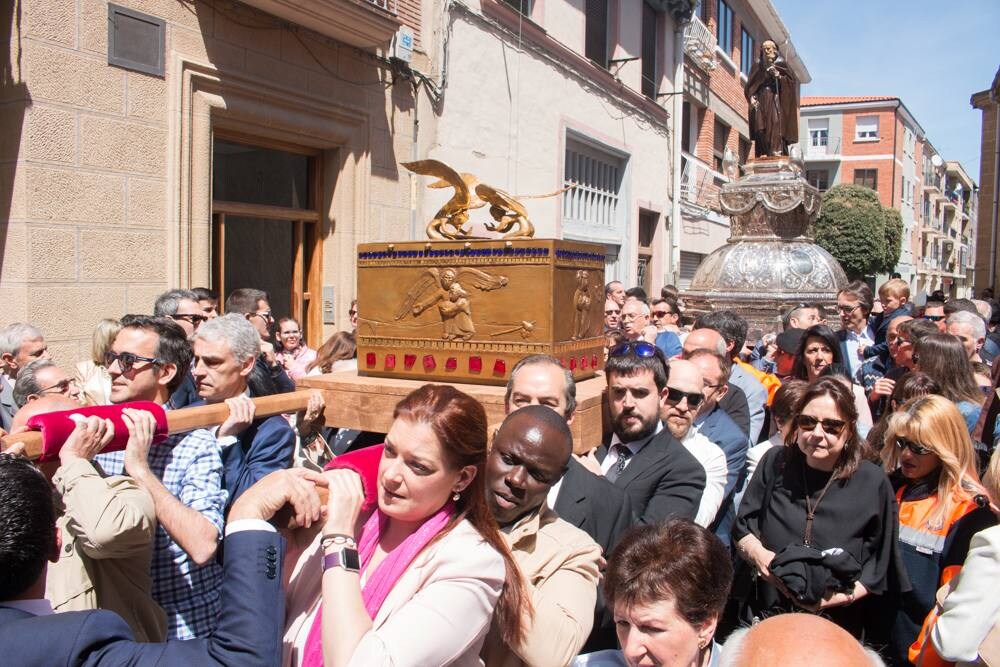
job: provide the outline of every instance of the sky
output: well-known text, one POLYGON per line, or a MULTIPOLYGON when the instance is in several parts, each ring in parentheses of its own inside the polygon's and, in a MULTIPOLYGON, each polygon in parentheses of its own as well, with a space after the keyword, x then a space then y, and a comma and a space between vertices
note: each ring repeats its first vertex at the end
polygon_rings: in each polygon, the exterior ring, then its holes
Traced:
POLYGON ((988 88, 1000 66, 1000 0, 840 0, 815 2, 808 0, 772 0, 813 80, 802 87, 802 95, 884 95, 900 97, 944 159, 960 161, 968 174, 978 183, 981 140, 981 111, 971 108, 970 95, 988 88))

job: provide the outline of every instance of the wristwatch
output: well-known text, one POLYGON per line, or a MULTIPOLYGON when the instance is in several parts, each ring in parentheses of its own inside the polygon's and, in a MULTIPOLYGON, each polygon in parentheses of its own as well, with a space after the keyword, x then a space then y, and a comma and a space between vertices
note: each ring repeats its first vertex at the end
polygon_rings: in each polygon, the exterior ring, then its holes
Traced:
POLYGON ((324 572, 332 568, 340 567, 348 571, 356 573, 360 571, 360 562, 357 550, 349 547, 343 547, 338 550, 331 553, 326 554, 323 559, 323 570, 324 572))

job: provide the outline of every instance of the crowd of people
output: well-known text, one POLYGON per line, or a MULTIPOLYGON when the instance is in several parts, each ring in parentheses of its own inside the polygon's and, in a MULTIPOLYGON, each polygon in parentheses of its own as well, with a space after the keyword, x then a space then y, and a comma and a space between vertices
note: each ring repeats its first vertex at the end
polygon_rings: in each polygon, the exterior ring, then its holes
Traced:
POLYGON ((322 666, 425 665, 714 667, 775 664, 904 665, 995 664, 1000 638, 1000 604, 989 582, 1000 580, 999 362, 1000 303, 933 296, 915 308, 905 281, 888 280, 875 297, 867 284, 853 281, 837 294, 836 311, 805 302, 776 315, 777 334, 760 335, 737 311, 723 310, 689 316, 678 291, 667 286, 657 299, 617 282, 607 284, 604 314, 606 403, 603 445, 585 454, 574 454, 576 388, 572 373, 546 354, 525 357, 510 371, 504 401, 507 416, 492 433, 481 403, 450 385, 425 384, 398 402, 388 433, 369 433, 325 423, 323 394, 315 392, 299 413, 260 417, 252 399, 292 390, 304 376, 357 368, 354 332, 340 331, 315 350, 306 346, 299 321, 274 317, 265 291, 238 288, 223 303, 209 289, 170 290, 151 303, 151 312, 98 322, 88 360, 50 359, 43 331, 20 322, 0 330, 0 417, 7 447, 0 455, 0 648, 5 664, 149 664, 322 666), (17 436, 53 413, 90 405, 49 460, 29 461, 17 436), (229 414, 219 425, 166 435, 162 411, 224 403, 229 414))

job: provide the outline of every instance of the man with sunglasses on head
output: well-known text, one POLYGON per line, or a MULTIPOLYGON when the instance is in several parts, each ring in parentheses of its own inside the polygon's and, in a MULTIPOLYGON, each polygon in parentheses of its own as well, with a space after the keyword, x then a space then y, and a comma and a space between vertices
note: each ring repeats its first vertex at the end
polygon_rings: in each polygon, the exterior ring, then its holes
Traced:
POLYGON ((608 401, 613 437, 596 450, 602 474, 628 495, 639 524, 655 524, 673 516, 694 520, 697 515, 706 480, 704 468, 662 424, 661 413, 668 405, 668 366, 662 352, 653 344, 643 341, 620 344, 611 350, 604 368, 608 386, 608 401))
MULTIPOLYGON (((179 289, 173 289, 162 294, 155 300, 153 313, 154 317, 162 317, 171 319, 183 329, 188 340, 192 340, 200 325, 209 319, 201 304, 199 294, 193 290, 179 289)), ((170 406, 175 409, 186 407, 199 400, 194 382, 189 370, 185 368, 181 382, 170 398, 170 406)))
POLYGON ((252 324, 260 337, 260 353, 257 358, 254 370, 250 378, 251 385, 257 387, 257 393, 262 395, 295 391, 295 383, 286 373, 283 366, 277 359, 271 337, 271 329, 275 322, 271 309, 267 292, 252 288, 241 288, 232 291, 225 301, 225 312, 239 314, 252 324))
MULTIPOLYGON (((222 485, 223 466, 218 441, 208 430, 198 429, 185 433, 173 434, 157 446, 100 454, 93 458, 108 475, 127 474, 152 496, 158 524, 151 566, 154 599, 166 610, 168 622, 167 639, 186 639, 209 636, 215 628, 221 608, 222 569, 214 558, 224 527, 223 515, 227 494, 222 485)), ((112 382, 110 400, 116 404, 137 401, 150 401, 165 405, 191 363, 191 349, 183 329, 170 319, 127 314, 105 360, 112 382)))

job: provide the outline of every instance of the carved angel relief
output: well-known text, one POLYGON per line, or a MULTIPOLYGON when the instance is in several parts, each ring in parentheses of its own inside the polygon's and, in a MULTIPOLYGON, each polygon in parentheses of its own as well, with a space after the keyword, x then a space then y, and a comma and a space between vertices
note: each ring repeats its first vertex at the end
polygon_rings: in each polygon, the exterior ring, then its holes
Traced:
POLYGON ((409 315, 416 317, 435 305, 440 315, 443 328, 442 340, 468 341, 476 332, 473 322, 470 295, 460 281, 465 281, 473 287, 484 292, 502 288, 508 285, 508 279, 504 276, 495 276, 474 268, 465 267, 457 269, 451 268, 440 270, 436 268, 427 268, 409 290, 394 316, 397 321, 403 319, 409 315))

